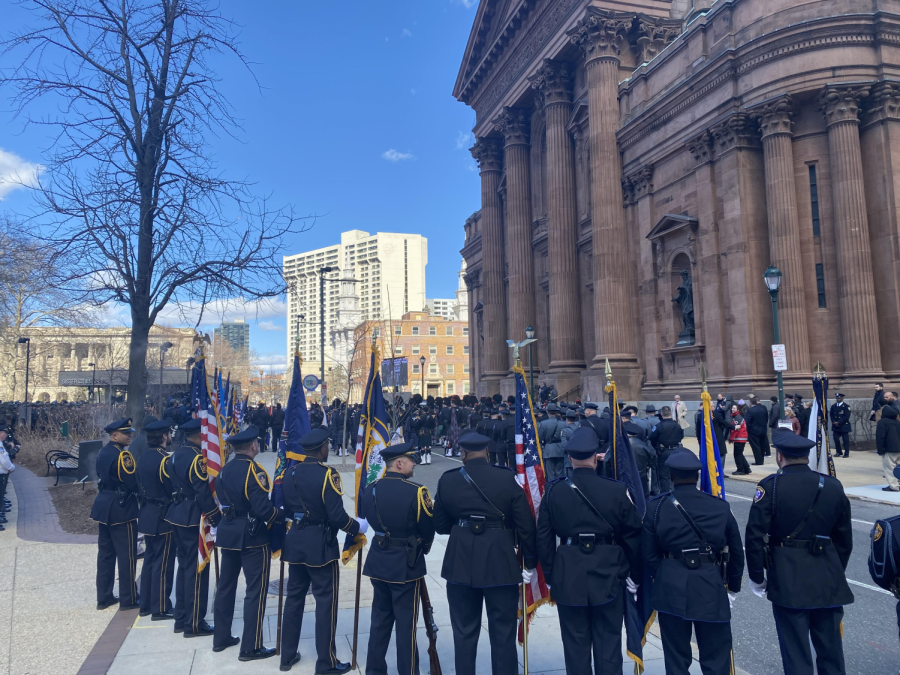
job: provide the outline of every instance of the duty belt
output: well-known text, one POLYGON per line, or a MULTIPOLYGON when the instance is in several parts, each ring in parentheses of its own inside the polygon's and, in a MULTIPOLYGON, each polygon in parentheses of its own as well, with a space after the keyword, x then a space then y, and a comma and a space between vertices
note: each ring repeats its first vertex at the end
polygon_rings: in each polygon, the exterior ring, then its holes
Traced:
POLYGON ((607 545, 611 542, 606 534, 578 534, 580 535, 565 538, 561 538, 561 544, 566 545, 579 545, 586 540, 590 540, 599 545, 607 545))
MULTIPOLYGON (((718 556, 703 552, 692 552, 692 555, 698 557, 701 563, 716 564, 720 562, 718 556)), ((686 564, 685 556, 683 552, 665 552, 664 558, 676 560, 686 564)))
POLYGON ((293 520, 298 521, 304 520, 306 524, 314 526, 322 526, 326 524, 326 522, 322 520, 318 520, 310 518, 305 512, 295 512, 292 517, 293 520))
MULTIPOLYGON (((493 523, 485 521, 484 526, 485 528, 494 529, 511 529, 506 527, 501 523, 497 522, 493 523)), ((459 519, 457 523, 458 527, 471 527, 471 523, 469 519, 459 519)))
POLYGON ((677 448, 680 446, 674 445, 661 445, 659 446, 661 450, 672 450, 677 448))
POLYGON ((770 548, 782 547, 789 548, 801 548, 810 546, 810 540, 792 540, 770 539, 769 544, 770 548))
POLYGON ((402 548, 407 548, 408 537, 401 540, 403 541, 397 542, 393 541, 393 538, 385 534, 386 533, 373 530, 373 536, 380 537, 386 540, 390 546, 402 548))

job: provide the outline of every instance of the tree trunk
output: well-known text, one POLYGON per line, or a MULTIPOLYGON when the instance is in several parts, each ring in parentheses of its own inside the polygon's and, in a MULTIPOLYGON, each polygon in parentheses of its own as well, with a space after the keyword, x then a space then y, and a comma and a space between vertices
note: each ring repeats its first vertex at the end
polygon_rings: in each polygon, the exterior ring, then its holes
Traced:
POLYGON ((134 428, 138 430, 142 427, 144 412, 144 405, 148 389, 146 360, 148 345, 149 332, 152 325, 147 314, 141 316, 139 311, 132 310, 132 328, 129 352, 129 360, 128 379, 126 395, 126 416, 132 418, 134 428))

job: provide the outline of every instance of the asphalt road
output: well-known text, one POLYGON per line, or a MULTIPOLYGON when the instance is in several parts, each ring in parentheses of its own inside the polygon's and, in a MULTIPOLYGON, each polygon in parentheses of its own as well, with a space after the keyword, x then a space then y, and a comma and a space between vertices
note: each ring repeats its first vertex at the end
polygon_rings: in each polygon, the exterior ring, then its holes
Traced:
MULTIPOLYGON (((844 627, 844 647, 847 675, 897 674, 900 663, 900 645, 895 607, 897 603, 893 596, 873 585, 868 572, 869 534, 875 519, 896 515, 897 511, 891 507, 851 499, 855 547, 846 573, 855 597, 855 603, 845 608, 844 627)), ((749 589, 749 580, 745 573, 743 588, 735 603, 732 622, 736 666, 750 675, 769 675, 783 672, 771 605, 767 600, 754 596, 749 589)), ((754 484, 729 480, 726 485, 726 495, 743 533, 755 488, 754 484)), ((460 465, 458 461, 444 458, 435 451, 432 464, 418 466, 413 480, 426 484, 434 494, 441 473, 460 465)))

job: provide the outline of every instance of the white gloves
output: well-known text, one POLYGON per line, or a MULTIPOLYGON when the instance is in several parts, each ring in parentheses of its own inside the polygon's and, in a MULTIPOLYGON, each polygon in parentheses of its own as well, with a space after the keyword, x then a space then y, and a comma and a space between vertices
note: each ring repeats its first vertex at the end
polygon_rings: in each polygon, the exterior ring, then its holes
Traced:
POLYGON ((749 582, 750 587, 752 592, 757 596, 762 598, 766 597, 767 582, 764 578, 763 582, 758 584, 751 580, 749 582))
POLYGON ((729 590, 727 592, 729 603, 729 608, 732 609, 733 607, 734 602, 737 596, 737 594, 736 593, 729 590))
POLYGON ((531 570, 527 569, 523 569, 522 574, 522 579, 524 584, 529 585, 533 579, 535 571, 532 568, 531 570))
POLYGON ((365 534, 368 530, 369 526, 367 520, 363 518, 356 518, 356 520, 359 524, 359 534, 365 534))
POLYGON ((627 591, 633 595, 637 595, 639 585, 634 582, 629 576, 625 580, 627 591))

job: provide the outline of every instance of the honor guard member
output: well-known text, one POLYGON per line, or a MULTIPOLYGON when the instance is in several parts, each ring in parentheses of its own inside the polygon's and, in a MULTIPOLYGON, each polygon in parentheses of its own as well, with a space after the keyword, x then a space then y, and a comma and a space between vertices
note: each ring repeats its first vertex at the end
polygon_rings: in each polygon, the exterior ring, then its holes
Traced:
POLYGON ((570 438, 566 449, 573 466, 572 477, 563 477, 548 483, 541 503, 537 526, 537 542, 540 561, 551 589, 551 597, 557 604, 567 674, 622 673, 621 632, 625 613, 626 586, 636 593, 637 587, 631 579, 642 579, 641 538, 641 520, 624 484, 596 474, 599 439, 591 428, 582 425, 570 438))
POLYGON ((98 477, 98 494, 93 503, 90 517, 99 524, 97 568, 97 608, 101 610, 120 602, 120 610, 138 608, 139 596, 136 584, 137 532, 136 524, 139 508, 136 497, 139 492, 135 462, 131 454, 126 448, 131 442, 134 432, 131 418, 126 418, 112 423, 103 429, 109 436, 109 442, 101 448, 96 461, 96 469, 98 477), (113 596, 113 588, 118 564, 119 598, 113 596))
POLYGON ((338 565, 340 554, 336 533, 341 529, 352 539, 368 530, 367 521, 349 516, 343 506, 343 488, 338 472, 324 464, 328 458, 328 428, 320 428, 310 431, 299 439, 306 459, 287 470, 282 479, 283 501, 286 516, 293 521, 286 535, 281 558, 289 567, 289 578, 285 603, 281 647, 281 671, 289 671, 300 659, 298 649, 306 597, 310 585, 316 602, 315 623, 315 639, 317 656, 315 674, 337 675, 350 671, 350 664, 337 659, 335 640, 340 573, 338 565))
POLYGON ((206 462, 201 450, 201 422, 199 417, 188 421, 179 428, 184 432, 183 444, 167 458, 165 470, 173 486, 173 500, 167 510, 165 520, 173 525, 173 537, 176 545, 178 565, 175 587, 174 632, 183 633, 185 638, 213 635, 213 627, 206 622, 208 604, 209 564, 199 571, 197 563, 201 515, 205 515, 214 528, 220 521, 220 513, 209 486, 206 462))
POLYGON ((386 472, 382 478, 365 487, 360 512, 372 527, 374 540, 365 561, 363 573, 370 578, 374 590, 367 657, 366 674, 387 675, 388 669, 385 658, 393 629, 396 623, 396 645, 397 673, 414 675, 419 674, 419 660, 416 636, 420 591, 426 572, 425 556, 430 550, 434 539, 433 504, 427 488, 409 480, 421 460, 411 443, 403 443, 382 449, 381 454, 386 463, 386 472))
POLYGON ((650 436, 650 441, 657 453, 657 463, 659 470, 659 490, 661 494, 672 490, 672 483, 666 461, 672 452, 681 445, 684 435, 684 431, 678 423, 672 417, 672 411, 670 407, 664 405, 661 409, 661 421, 653 426, 650 436))
POLYGON ((144 428, 149 448, 138 458, 137 477, 140 488, 140 508, 138 520, 138 532, 144 535, 145 551, 141 576, 140 616, 150 615, 153 621, 175 619, 170 598, 174 580, 175 554, 171 524, 164 520, 168 508, 172 500, 173 485, 166 472, 167 449, 170 444, 173 422, 169 419, 149 423, 144 428))
POLYGON ((483 608, 486 608, 491 649, 492 671, 494 675, 515 675, 517 671, 516 631, 519 584, 531 582, 537 562, 534 520, 522 488, 510 470, 488 464, 488 438, 476 433, 468 433, 460 439, 463 467, 445 472, 440 479, 435 499, 434 520, 436 532, 449 535, 441 574, 445 580, 455 647, 455 667, 457 673, 474 673, 483 608), (516 543, 523 556, 525 571, 519 568, 516 551, 516 543))
POLYGON ((727 502, 696 489, 702 462, 689 450, 678 446, 666 460, 674 486, 673 490, 653 498, 649 503, 643 522, 642 546, 645 565, 653 579, 650 601, 658 616, 667 675, 688 675, 692 660, 691 647, 692 630, 696 634, 701 668, 704 675, 730 675, 734 673, 731 625, 731 605, 740 589, 744 565, 744 557, 739 528, 727 502))
POLYGON ((836 478, 815 472, 808 467, 810 449, 815 446, 815 442, 786 430, 776 430, 772 439, 780 471, 763 479, 757 486, 746 529, 745 542, 751 590, 760 597, 767 597, 772 604, 785 672, 794 675, 813 675, 814 669, 809 640, 816 650, 816 670, 821 675, 845 674, 841 624, 844 606, 854 601, 845 573, 852 549, 851 506, 841 484, 836 478))
POLYGON ((276 649, 263 647, 265 609, 268 591, 270 563, 269 530, 274 524, 283 520, 281 511, 274 506, 269 498, 271 483, 265 469, 254 461, 260 450, 260 430, 252 424, 246 429, 229 437, 227 441, 235 455, 222 469, 216 482, 216 489, 222 508, 222 519, 217 529, 216 546, 222 550, 221 570, 215 596, 215 624, 213 651, 218 652, 242 642, 238 660, 249 661, 267 658, 276 655, 276 649), (231 635, 236 593, 239 576, 242 570, 246 586, 243 607, 243 640, 231 635))

